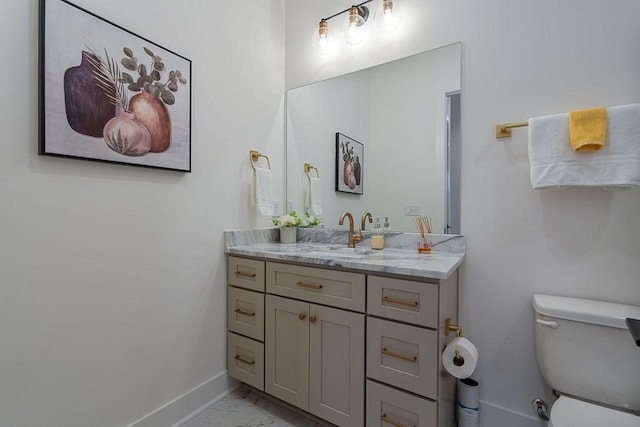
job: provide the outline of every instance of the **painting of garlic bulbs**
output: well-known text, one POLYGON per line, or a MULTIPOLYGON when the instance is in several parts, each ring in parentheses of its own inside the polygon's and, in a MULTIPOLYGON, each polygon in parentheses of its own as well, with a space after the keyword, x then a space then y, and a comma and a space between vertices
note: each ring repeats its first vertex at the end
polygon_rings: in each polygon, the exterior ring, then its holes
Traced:
POLYGON ((41 129, 39 154, 110 162, 191 172, 191 61, 130 31, 103 19, 89 11, 62 0, 47 0, 42 7, 44 25, 41 29, 40 57, 41 63, 41 129))
POLYGON ((364 152, 364 145, 361 143, 341 133, 336 133, 336 182, 335 191, 363 195, 364 152))

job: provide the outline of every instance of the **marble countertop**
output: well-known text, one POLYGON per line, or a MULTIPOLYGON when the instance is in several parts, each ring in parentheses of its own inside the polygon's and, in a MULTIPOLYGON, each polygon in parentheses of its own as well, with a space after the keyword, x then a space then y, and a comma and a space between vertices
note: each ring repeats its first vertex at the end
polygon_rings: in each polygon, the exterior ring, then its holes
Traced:
POLYGON ((464 258, 464 252, 439 252, 435 251, 429 254, 420 254, 415 250, 396 248, 386 248, 382 250, 373 250, 367 245, 362 245, 355 248, 348 248, 346 244, 324 243, 316 243, 300 241, 290 244, 284 244, 277 242, 243 242, 239 244, 229 244, 225 249, 226 253, 233 255, 259 257, 271 260, 304 263, 312 265, 335 267, 372 272, 386 273, 424 278, 445 279, 449 277, 462 262, 464 258))

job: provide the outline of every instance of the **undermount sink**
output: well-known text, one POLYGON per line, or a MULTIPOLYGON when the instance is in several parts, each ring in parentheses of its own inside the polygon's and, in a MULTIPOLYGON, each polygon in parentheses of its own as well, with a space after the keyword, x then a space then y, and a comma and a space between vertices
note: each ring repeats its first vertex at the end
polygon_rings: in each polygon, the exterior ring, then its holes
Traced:
POLYGON ((313 250, 307 253, 310 255, 316 255, 321 257, 340 258, 346 258, 361 259, 366 257, 370 254, 361 252, 354 251, 353 248, 344 248, 345 250, 338 249, 332 250, 313 250), (346 250, 349 249, 350 251, 346 250))
POLYGON ((351 248, 343 246, 329 246, 326 251, 330 253, 335 253, 355 255, 371 255, 374 251, 368 248, 360 247, 351 248))
POLYGON ((349 248, 345 245, 335 244, 299 244, 288 247, 288 245, 284 245, 279 248, 281 252, 296 254, 302 254, 311 256, 315 256, 323 258, 339 258, 362 259, 374 255, 376 251, 366 247, 361 247, 349 248))

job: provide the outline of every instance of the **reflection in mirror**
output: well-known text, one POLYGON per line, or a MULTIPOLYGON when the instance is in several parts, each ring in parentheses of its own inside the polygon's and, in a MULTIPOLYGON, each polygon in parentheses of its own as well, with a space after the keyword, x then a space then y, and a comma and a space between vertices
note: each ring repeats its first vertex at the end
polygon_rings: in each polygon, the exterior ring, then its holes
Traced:
POLYGON ((309 178, 305 171, 305 163, 314 165, 321 179, 313 183, 313 199, 322 211, 321 216, 326 227, 337 228, 339 214, 347 210, 358 220, 363 212, 369 211, 382 222, 388 217, 392 231, 416 232, 412 215, 431 216, 434 233, 459 233, 459 104, 461 77, 461 44, 458 43, 291 90, 287 94, 287 160, 286 183, 287 205, 299 212, 310 211, 309 178), (359 187, 353 192, 336 192, 336 180, 345 174, 340 147, 336 147, 336 132, 363 144, 362 157, 359 161, 359 187))

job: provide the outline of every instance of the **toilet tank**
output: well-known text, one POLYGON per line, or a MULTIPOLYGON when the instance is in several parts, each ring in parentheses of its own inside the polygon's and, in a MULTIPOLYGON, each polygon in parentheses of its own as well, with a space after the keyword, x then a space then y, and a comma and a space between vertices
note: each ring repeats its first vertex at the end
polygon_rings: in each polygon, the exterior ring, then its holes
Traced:
POLYGON ((533 304, 535 312, 536 348, 538 365, 542 374, 548 385, 562 393, 640 413, 640 349, 632 338, 625 321, 627 317, 640 319, 640 307, 589 300, 538 294, 534 295, 533 304))

